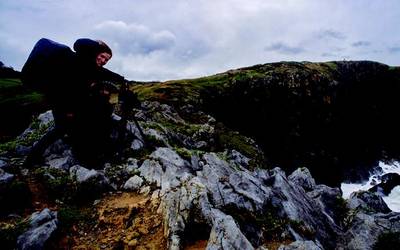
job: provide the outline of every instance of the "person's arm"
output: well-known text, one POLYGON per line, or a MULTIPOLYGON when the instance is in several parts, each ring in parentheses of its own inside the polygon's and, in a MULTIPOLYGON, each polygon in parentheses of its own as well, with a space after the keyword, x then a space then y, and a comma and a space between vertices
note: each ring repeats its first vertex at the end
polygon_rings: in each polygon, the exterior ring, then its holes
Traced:
POLYGON ((122 83, 126 81, 126 79, 122 76, 112 71, 105 68, 100 68, 99 72, 100 74, 100 79, 103 81, 108 81, 118 83, 122 83))

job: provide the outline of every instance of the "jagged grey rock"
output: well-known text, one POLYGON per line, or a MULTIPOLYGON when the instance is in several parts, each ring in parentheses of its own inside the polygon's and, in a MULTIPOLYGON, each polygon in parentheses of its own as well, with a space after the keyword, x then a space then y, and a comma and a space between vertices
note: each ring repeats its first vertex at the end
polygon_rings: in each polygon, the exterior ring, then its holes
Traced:
POLYGON ((163 173, 163 171, 161 166, 157 161, 151 160, 145 160, 142 164, 140 168, 139 167, 140 174, 148 183, 152 184, 152 183, 156 184, 157 187, 161 187, 161 180, 163 173))
POLYGON ((236 164, 243 167, 248 167, 250 160, 251 159, 245 156, 239 152, 235 150, 232 150, 228 152, 228 159, 232 162, 230 163, 236 164))
POLYGON ((71 156, 64 156, 66 157, 59 158, 55 158, 50 160, 45 163, 49 165, 49 167, 59 169, 66 171, 70 171, 69 170, 75 163, 75 159, 71 156))
POLYGON ((33 227, 35 228, 46 222, 51 220, 55 218, 56 212, 53 212, 51 211, 47 208, 46 208, 41 211, 35 212, 31 215, 30 222, 31 227, 33 227))
POLYGON ((168 142, 165 135, 162 134, 158 131, 154 129, 150 128, 147 128, 143 130, 143 132, 146 136, 153 137, 158 141, 162 142, 165 144, 163 145, 169 146, 168 142))
POLYGON ((400 232, 400 213, 393 212, 389 209, 380 196, 374 193, 366 191, 360 191, 352 194, 349 199, 348 206, 350 209, 349 218, 347 224, 348 230, 343 233, 343 237, 337 249, 362 250, 360 249, 371 250, 380 234, 388 232, 400 232))
POLYGON ((54 118, 51 110, 50 110, 48 111, 47 111, 43 113, 38 116, 38 119, 40 123, 40 126, 47 126, 54 121, 54 118))
POLYGON ((101 172, 93 169, 90 170, 78 165, 75 165, 69 169, 70 175, 70 177, 76 181, 80 186, 86 188, 84 189, 104 190, 109 189, 111 188, 109 179, 101 172))
POLYGON ((304 223, 306 230, 314 234, 317 240, 326 248, 333 248, 336 244, 337 240, 341 234, 340 227, 337 225, 319 209, 319 207, 313 199, 307 195, 304 189, 290 182, 286 177, 284 172, 280 168, 276 168, 270 171, 270 175, 274 180, 271 187, 274 194, 273 196, 275 200, 274 203, 275 208, 280 211, 281 215, 291 220, 304 223))
POLYGON ((2 169, 8 166, 8 163, 5 161, 4 160, 0 159, 0 169, 2 169))
POLYGON ((123 187, 123 188, 127 190, 135 191, 139 190, 143 183, 143 179, 136 175, 127 180, 123 187))
POLYGON ((210 236, 207 246, 207 250, 230 249, 246 249, 250 250, 254 248, 240 230, 238 226, 232 217, 224 214, 220 211, 214 210, 216 214, 210 236))
MULTIPOLYGON (((347 225, 348 231, 344 232, 338 213, 334 207, 338 197, 342 195, 339 189, 316 184, 307 168, 302 168, 295 171, 288 177, 281 169, 256 169, 252 171, 246 169, 252 160, 232 149, 220 153, 198 152, 192 156, 190 162, 183 159, 170 147, 168 140, 174 141, 182 147, 193 149, 200 145, 205 152, 213 143, 215 119, 211 117, 207 123, 195 125, 189 129, 200 128, 192 135, 182 134, 161 125, 160 120, 187 126, 185 122, 171 106, 154 102, 143 102, 143 110, 138 111, 137 116, 145 126, 145 134, 156 136, 159 141, 163 141, 165 146, 157 149, 139 166, 136 159, 129 159, 117 169, 121 181, 125 181, 134 174, 140 175, 118 184, 120 188, 133 188, 147 195, 153 191, 152 200, 160 199, 158 211, 164 215, 164 232, 167 239, 169 249, 182 249, 186 236, 196 228, 201 227, 208 237, 207 249, 262 249, 265 242, 264 229, 276 221, 265 222, 272 214, 274 219, 285 222, 280 227, 280 235, 286 239, 296 241, 287 246, 281 246, 281 250, 288 249, 370 249, 379 234, 385 230, 399 231, 399 215, 395 213, 388 213, 383 201, 368 195, 357 196, 349 201, 349 206, 352 210, 347 225)), ((69 169, 70 175, 80 186, 96 184, 109 181, 101 171, 89 170, 77 165, 69 169)), ((52 159, 62 158, 60 153, 54 152, 52 159)), ((131 132, 138 134, 137 128, 131 123, 131 132)), ((255 143, 250 138, 249 143, 255 143)))
POLYGON ((341 190, 338 188, 332 188, 322 184, 315 186, 314 190, 307 193, 307 195, 313 199, 319 206, 321 211, 326 214, 329 219, 330 217, 336 225, 340 225, 342 221, 343 211, 345 205, 343 203, 341 190))
POLYGON ((306 192, 313 190, 316 186, 315 180, 312 177, 310 171, 306 168, 302 167, 304 168, 299 168, 292 173, 292 174, 288 176, 288 179, 293 182, 302 187, 306 192))
MULTIPOLYGON (((187 164, 176 152, 169 148, 162 147, 157 149, 149 156, 160 163, 162 168, 155 169, 159 175, 156 179, 160 181, 160 187, 163 192, 167 190, 181 185, 181 181, 186 175, 186 178, 192 174, 189 173, 190 169, 187 164)), ((141 171, 141 175, 146 179, 152 179, 147 177, 146 171, 143 166, 139 170, 141 171)))
MULTIPOLYGON (((252 236, 256 241, 262 237, 260 232, 250 230, 243 232, 234 220, 238 213, 244 216, 243 211, 250 214, 257 214, 262 217, 267 211, 265 207, 269 204, 279 210, 278 216, 286 217, 294 221, 304 221, 304 227, 315 235, 315 240, 320 240, 326 245, 328 249, 333 247, 339 234, 339 228, 327 215, 320 211, 317 203, 307 195, 305 191, 289 181, 280 169, 275 169, 270 171, 260 170, 253 172, 237 169, 214 153, 205 153, 202 158, 204 165, 202 171, 197 171, 197 177, 188 176, 187 181, 182 182, 179 189, 171 189, 162 196, 162 205, 168 227, 167 235, 172 249, 176 249, 181 243, 181 237, 184 231, 190 230, 190 220, 202 221, 211 230, 208 249, 250 249, 254 247, 247 237, 252 236), (222 213, 227 208, 232 212, 233 216, 222 213), (195 214, 197 218, 189 218, 195 214)), ((300 232, 296 233, 293 228, 287 228, 293 232, 293 237, 303 240, 300 232)))
POLYGON ((52 212, 47 208, 39 212, 37 212, 31 215, 30 229, 18 237, 17 242, 17 248, 23 250, 40 249, 44 249, 45 245, 52 236, 53 236, 57 229, 58 221, 56 212, 52 212))
POLYGON ((130 148, 133 150, 139 150, 143 148, 144 146, 143 142, 142 141, 138 139, 134 139, 131 144, 130 148))
POLYGON ((14 175, 6 172, 4 170, 0 168, 0 185, 5 185, 11 183, 14 179, 14 175))
POLYGON ((323 250, 322 246, 316 244, 315 242, 311 241, 296 241, 292 243, 284 246, 282 245, 277 249, 279 250, 323 250))
POLYGON ((126 127, 127 131, 133 134, 139 141, 143 141, 143 139, 138 127, 136 125, 134 122, 128 121, 126 127))
POLYGON ((186 166, 184 161, 176 152, 169 148, 165 147, 162 147, 157 149, 149 156, 152 158, 158 160, 165 166, 175 166, 179 168, 186 166))
POLYGON ((126 170, 128 173, 132 173, 134 172, 139 168, 138 163, 139 161, 136 159, 132 158, 128 158, 127 163, 126 170))
POLYGON ((388 196, 394 187, 399 186, 400 186, 400 175, 396 173, 388 173, 382 176, 381 177, 381 183, 380 183, 369 189, 370 191, 375 192, 383 196, 388 196))
POLYGON ((356 213, 349 224, 349 228, 344 234, 343 238, 344 244, 338 248, 340 249, 353 250, 372 250, 373 245, 375 244, 380 234, 388 232, 400 232, 400 213, 393 212, 386 214, 367 214, 361 211, 356 213))
POLYGON ((358 191, 360 192, 355 192, 350 195, 348 202, 348 207, 351 209, 356 210, 362 210, 368 213, 387 213, 391 212, 391 211, 384 201, 381 196, 378 195, 371 192, 365 191, 358 191))
POLYGON ((66 157, 67 156, 72 156, 71 147, 65 143, 62 139, 59 139, 49 146, 45 151, 43 156, 48 160, 62 156, 66 157))
POLYGON ((51 111, 49 110, 39 115, 38 118, 39 124, 33 127, 32 124, 20 135, 19 134, 18 138, 23 140, 27 138, 31 134, 38 129, 37 128, 37 127, 41 128, 45 127, 43 128, 49 127, 54 119, 51 111))
POLYGON ((190 161, 191 165, 190 163, 191 168, 195 171, 198 171, 202 169, 202 165, 201 167, 199 163, 200 161, 200 160, 199 156, 198 156, 194 154, 194 155, 191 156, 191 163, 190 161))

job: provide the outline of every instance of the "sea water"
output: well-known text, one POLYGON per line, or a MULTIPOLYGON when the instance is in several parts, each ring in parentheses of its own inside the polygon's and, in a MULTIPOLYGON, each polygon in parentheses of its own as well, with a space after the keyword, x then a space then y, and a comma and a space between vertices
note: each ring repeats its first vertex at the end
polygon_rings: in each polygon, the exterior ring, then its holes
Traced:
MULTIPOLYGON (((343 198, 348 199, 351 193, 361 190, 367 190, 375 185, 379 184, 381 179, 380 177, 388 173, 395 173, 400 174, 400 162, 394 162, 390 164, 386 164, 382 162, 379 162, 379 165, 373 169, 370 173, 369 180, 363 183, 341 183, 341 189, 343 193, 343 198)), ((391 210, 396 212, 400 212, 400 185, 392 189, 391 193, 387 196, 382 197, 385 202, 391 210)))

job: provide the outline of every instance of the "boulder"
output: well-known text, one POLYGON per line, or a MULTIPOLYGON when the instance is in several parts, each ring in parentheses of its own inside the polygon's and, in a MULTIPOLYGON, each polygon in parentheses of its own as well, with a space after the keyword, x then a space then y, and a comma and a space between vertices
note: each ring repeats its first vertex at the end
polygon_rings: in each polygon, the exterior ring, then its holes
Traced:
POLYGON ((399 186, 400 186, 400 175, 396 173, 389 173, 382 176, 381 177, 381 183, 378 184, 369 189, 369 191, 375 192, 382 195, 387 196, 388 196, 394 187, 399 186))
POLYGON ((322 212, 324 212, 328 217, 332 219, 332 221, 338 225, 342 223, 346 207, 345 201, 341 198, 343 194, 339 188, 334 188, 321 184, 314 187, 314 189, 306 194, 313 199, 319 206, 322 212))
POLYGON ((365 212, 366 213, 372 214, 377 213, 387 213, 391 212, 391 211, 384 201, 381 196, 378 195, 371 192, 365 191, 358 191, 360 192, 355 192, 350 195, 348 202, 348 207, 353 210, 361 210, 365 212))
POLYGON ((143 179, 138 176, 135 175, 127 180, 123 187, 125 190, 138 191, 142 185, 143 183, 143 179))
POLYGON ((105 176, 103 172, 92 169, 90 170, 78 165, 75 165, 69 169, 70 174, 71 178, 77 182, 78 186, 78 191, 81 195, 85 195, 96 196, 105 191, 112 189, 109 179, 105 176))
POLYGON ((164 166, 175 166, 179 168, 181 168, 185 166, 185 162, 184 161, 176 152, 169 148, 164 147, 160 147, 150 155, 150 157, 161 162, 164 166))
POLYGON ((75 164, 76 160, 71 156, 66 156, 64 157, 51 159, 45 163, 49 165, 49 167, 59 169, 66 171, 70 171, 68 170, 75 164))
POLYGON ((282 245, 277 249, 280 250, 323 250, 323 247, 316 243, 312 241, 296 241, 288 245, 282 245))
POLYGON ((316 183, 314 179, 312 177, 310 171, 306 168, 299 168, 293 172, 289 177, 288 175, 288 179, 294 183, 300 186, 307 192, 312 190, 316 187, 316 183))
POLYGON ((8 165, 7 161, 6 161, 2 159, 0 159, 0 169, 6 168, 8 165))
POLYGON ((1 186, 11 183, 14 179, 14 175, 12 174, 10 174, 4 171, 4 170, 0 168, 0 186, 1 186))
POLYGON ((40 212, 36 212, 31 215, 30 227, 28 231, 19 236, 17 240, 17 248, 23 250, 40 249, 44 249, 47 243, 55 233, 57 229, 58 224, 57 213, 53 212, 46 208, 40 212))
POLYGON ((239 227, 235 221, 232 217, 221 212, 217 210, 213 210, 214 214, 214 222, 211 231, 207 246, 207 249, 211 250, 226 249, 246 249, 250 250, 254 248, 247 238, 243 234, 239 228, 239 227))
POLYGON ((400 213, 392 212, 391 211, 380 196, 374 193, 366 191, 360 191, 352 194, 349 199, 348 204, 350 211, 350 215, 348 219, 347 226, 348 230, 342 234, 343 236, 340 242, 339 249, 360 250, 372 250, 374 245, 381 234, 390 232, 393 233, 400 232, 400 213))
POLYGON ((340 241, 344 244, 338 248, 340 249, 353 250, 372 250, 375 243, 377 242, 378 238, 381 234, 390 232, 393 233, 400 232, 400 214, 393 212, 385 214, 380 213, 376 214, 367 214, 362 211, 359 211, 354 215, 349 223, 349 228, 343 235, 343 239, 340 241))

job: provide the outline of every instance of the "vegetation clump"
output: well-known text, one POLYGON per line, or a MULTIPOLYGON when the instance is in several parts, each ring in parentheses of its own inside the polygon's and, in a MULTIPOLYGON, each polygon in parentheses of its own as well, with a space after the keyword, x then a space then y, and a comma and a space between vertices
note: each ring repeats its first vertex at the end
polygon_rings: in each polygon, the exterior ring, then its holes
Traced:
POLYGON ((14 219, 10 221, 4 222, 0 222, 0 236, 1 248, 4 249, 15 249, 15 248, 17 241, 18 236, 25 232, 28 229, 29 225, 29 221, 18 218, 19 219, 14 219))

